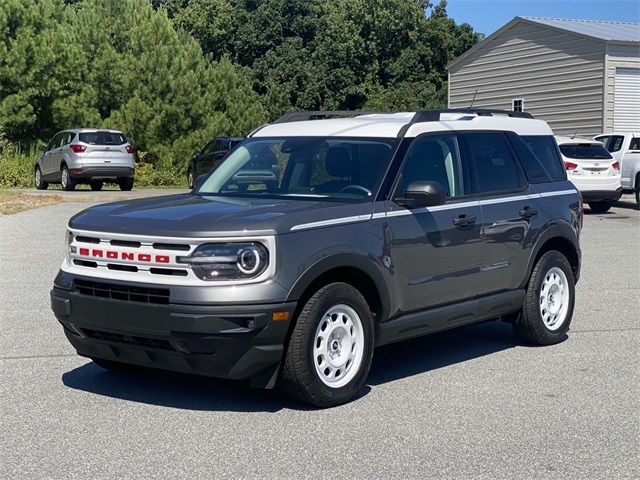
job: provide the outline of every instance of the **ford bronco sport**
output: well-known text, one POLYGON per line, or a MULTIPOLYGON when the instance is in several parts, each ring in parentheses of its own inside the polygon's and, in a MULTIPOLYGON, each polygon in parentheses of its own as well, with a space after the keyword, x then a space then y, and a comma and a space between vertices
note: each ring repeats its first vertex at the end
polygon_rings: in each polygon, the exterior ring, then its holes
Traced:
POLYGON ((366 381, 376 346, 494 318, 512 322, 516 334, 529 344, 550 345, 566 339, 574 306, 574 287, 580 271, 579 235, 582 223, 582 200, 574 185, 568 181, 551 128, 524 112, 467 109, 422 111, 415 113, 301 112, 288 115, 255 131, 190 193, 92 206, 69 219, 65 257, 51 293, 52 310, 78 353, 111 370, 142 366, 248 381, 254 386, 272 388, 277 382, 289 395, 315 406, 327 407, 350 401, 366 381), (256 164, 277 164, 277 182, 258 176, 248 186, 240 173, 256 164))

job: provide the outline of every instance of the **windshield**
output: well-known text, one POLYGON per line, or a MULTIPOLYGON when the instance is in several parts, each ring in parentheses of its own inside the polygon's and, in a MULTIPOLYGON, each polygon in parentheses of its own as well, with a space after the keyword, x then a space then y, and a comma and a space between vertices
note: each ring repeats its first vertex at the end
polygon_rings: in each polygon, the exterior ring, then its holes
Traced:
POLYGON ((209 176, 198 190, 197 194, 260 197, 324 198, 329 200, 356 201, 372 200, 381 182, 397 143, 397 139, 331 137, 290 137, 286 138, 250 138, 236 148, 209 176))
POLYGON ((559 146, 562 153, 565 157, 573 159, 612 159, 612 157, 602 144, 566 144, 559 146))

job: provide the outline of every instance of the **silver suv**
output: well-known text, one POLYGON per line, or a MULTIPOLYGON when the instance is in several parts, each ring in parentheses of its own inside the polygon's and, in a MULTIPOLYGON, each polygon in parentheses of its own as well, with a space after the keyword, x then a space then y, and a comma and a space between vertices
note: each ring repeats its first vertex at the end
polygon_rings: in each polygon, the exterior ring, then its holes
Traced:
POLYGON ((36 188, 40 190, 47 189, 50 183, 60 183, 63 190, 72 191, 78 183, 88 183, 94 191, 100 190, 105 182, 117 183, 121 190, 130 191, 134 183, 134 148, 129 144, 125 135, 121 131, 112 130, 83 128, 62 131, 56 134, 48 144, 40 147, 42 152, 37 160, 34 170, 36 188))

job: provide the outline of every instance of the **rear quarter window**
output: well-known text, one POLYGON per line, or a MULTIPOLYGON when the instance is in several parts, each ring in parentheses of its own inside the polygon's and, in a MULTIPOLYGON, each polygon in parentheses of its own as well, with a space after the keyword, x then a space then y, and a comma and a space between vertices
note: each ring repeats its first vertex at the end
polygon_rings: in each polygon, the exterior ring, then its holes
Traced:
POLYGON ((636 137, 632 138, 630 143, 629 150, 640 151, 640 137, 636 137))
POLYGON ((120 133, 97 131, 99 132, 81 132, 79 135, 79 140, 84 143, 92 145, 122 145, 128 142, 124 134, 120 133))
POLYGON ((551 181, 561 181, 566 179, 566 175, 564 166, 558 150, 556 142, 553 136, 544 135, 540 136, 524 136, 520 137, 529 149, 541 164, 548 175, 551 181))

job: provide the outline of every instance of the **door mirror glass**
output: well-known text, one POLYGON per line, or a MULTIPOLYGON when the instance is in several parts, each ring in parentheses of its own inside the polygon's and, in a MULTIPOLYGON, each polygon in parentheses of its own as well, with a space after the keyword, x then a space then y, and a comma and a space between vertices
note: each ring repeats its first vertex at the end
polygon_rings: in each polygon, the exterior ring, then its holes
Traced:
POLYGON ((431 207, 445 204, 447 196, 444 188, 440 183, 433 181, 416 181, 409 184, 405 191, 405 197, 394 200, 400 205, 408 207, 431 207))
POLYGON ((41 152, 45 152, 47 150, 47 146, 43 144, 42 144, 38 146, 38 150, 41 152))

